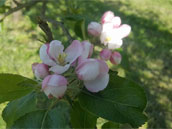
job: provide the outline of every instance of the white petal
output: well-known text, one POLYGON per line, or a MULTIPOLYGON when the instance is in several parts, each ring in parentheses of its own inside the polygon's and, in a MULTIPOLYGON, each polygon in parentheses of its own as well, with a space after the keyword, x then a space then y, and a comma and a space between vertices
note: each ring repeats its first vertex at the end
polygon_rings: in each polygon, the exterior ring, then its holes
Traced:
POLYGON ((48 86, 50 87, 46 87, 44 90, 45 93, 48 97, 50 94, 57 98, 59 98, 63 96, 67 88, 67 86, 62 86, 58 87, 50 86, 52 87, 48 86))
POLYGON ((91 92, 98 92, 106 88, 108 84, 109 80, 109 74, 104 74, 106 75, 100 76, 94 80, 92 81, 84 81, 84 84, 87 89, 91 92))
POLYGON ((69 69, 70 65, 71 64, 66 64, 65 66, 57 65, 50 68, 49 70, 57 74, 61 74, 65 72, 69 69))
POLYGON ((58 55, 62 53, 63 53, 64 47, 61 43, 61 42, 57 40, 54 40, 50 42, 49 53, 51 57, 55 60, 57 60, 58 55))
POLYGON ((72 63, 82 54, 82 50, 83 50, 81 43, 77 40, 74 40, 70 46, 65 50, 65 52, 67 55, 66 60, 65 58, 66 62, 67 62, 71 64, 72 63))
POLYGON ((86 81, 90 80, 94 80, 99 75, 100 71, 100 66, 98 61, 93 59, 88 59, 84 61, 76 68, 76 72, 77 74, 79 79, 84 80, 88 80, 86 81))
POLYGON ((123 42, 120 38, 120 40, 114 40, 116 39, 112 40, 108 43, 108 47, 109 49, 113 49, 120 48, 122 46, 123 42))
POLYGON ((51 66, 55 66, 56 64, 49 56, 47 52, 47 44, 46 46, 45 44, 41 46, 40 51, 40 58, 43 62, 43 63, 48 65, 51 66))

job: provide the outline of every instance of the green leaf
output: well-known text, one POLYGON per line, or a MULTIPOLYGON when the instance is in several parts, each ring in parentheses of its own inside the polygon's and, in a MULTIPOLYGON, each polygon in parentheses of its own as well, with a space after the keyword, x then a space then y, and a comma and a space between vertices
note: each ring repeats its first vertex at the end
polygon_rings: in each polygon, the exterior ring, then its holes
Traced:
POLYGON ((37 85, 37 81, 36 83, 35 81, 19 75, 11 74, 0 74, 0 103, 7 101, 10 101, 21 97, 27 94, 32 91, 35 85, 37 85))
POLYGON ((36 96, 35 92, 33 92, 21 98, 10 102, 4 110, 2 116, 6 123, 7 127, 11 127, 16 120, 28 113, 31 112, 38 110, 36 106, 36 96))
POLYGON ((63 102, 59 102, 53 109, 49 110, 42 110, 31 112, 22 117, 16 121, 12 128, 37 128, 41 129, 46 128, 69 128, 69 108, 67 104, 63 102))
POLYGON ((74 30, 77 36, 78 36, 84 40, 86 40, 86 31, 85 27, 86 29, 85 24, 85 19, 83 19, 85 18, 81 19, 77 21, 76 21, 74 30))
POLYGON ((145 107, 147 102, 144 89, 134 82, 124 78, 122 78, 110 72, 110 80, 108 85, 106 89, 98 93, 91 93, 85 90, 81 93, 79 97, 79 101, 82 107, 95 114, 103 118, 114 122, 121 123, 128 123, 133 127, 138 127, 145 123, 147 121, 147 117, 142 113, 145 107))
POLYGON ((108 121, 110 122, 107 122, 102 125, 102 129, 119 129, 119 123, 115 123, 108 121))
POLYGON ((97 116, 94 115, 85 110, 80 106, 78 102, 75 102, 73 106, 72 107, 71 116, 71 120, 72 128, 80 128, 84 129, 89 128, 95 128, 96 126, 97 116))

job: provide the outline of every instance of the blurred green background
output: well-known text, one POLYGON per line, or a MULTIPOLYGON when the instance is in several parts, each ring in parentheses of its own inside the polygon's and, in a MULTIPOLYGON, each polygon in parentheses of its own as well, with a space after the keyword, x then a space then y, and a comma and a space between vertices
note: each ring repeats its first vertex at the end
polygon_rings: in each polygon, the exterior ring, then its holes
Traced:
MULTIPOLYGON (((82 15, 93 21, 100 21, 101 15, 108 10, 112 10, 116 15, 121 17, 123 23, 131 25, 132 31, 128 38, 124 39, 123 51, 121 51, 123 58, 122 63, 118 68, 119 73, 121 76, 125 76, 135 81, 143 86, 147 94, 148 102, 145 112, 147 113, 149 120, 142 128, 172 128, 172 55, 172 0, 110 0, 112 1, 104 0, 62 0, 50 1, 50 0, 46 2, 47 6, 45 15, 50 18, 55 19, 74 13, 82 15)), ((31 63, 40 61, 38 54, 38 50, 42 43, 38 40, 43 40, 43 33, 36 23, 37 17, 45 10, 42 10, 42 3, 38 3, 32 7, 19 11, 7 17, 0 25, 0 73, 13 73, 20 74, 27 77, 33 77, 31 67, 31 63)), ((61 40, 63 42, 67 42, 67 38, 65 37, 61 28, 51 26, 55 39, 61 40)), ((71 34, 75 36, 74 32, 72 30, 72 23, 68 22, 66 26, 67 26, 71 34)), ((0 116, 0 129, 5 128, 5 123, 0 116)), ((16 7, 12 1, 12 0, 7 0, 5 4, 16 7)), ((6 104, 0 104, 0 114, 6 104)), ((24 0, 21 2, 28 1, 30 0, 24 0)))

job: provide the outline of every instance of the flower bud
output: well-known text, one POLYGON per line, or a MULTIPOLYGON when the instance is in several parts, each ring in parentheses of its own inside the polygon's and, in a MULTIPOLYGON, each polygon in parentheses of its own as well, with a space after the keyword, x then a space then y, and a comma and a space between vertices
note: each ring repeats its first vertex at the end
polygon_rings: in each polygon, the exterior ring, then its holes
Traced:
POLYGON ((36 63, 32 64, 32 70, 34 74, 37 79, 42 79, 46 77, 48 74, 49 76, 49 71, 48 66, 42 63, 38 64, 40 63, 36 63))
POLYGON ((106 61, 110 59, 112 52, 108 49, 103 49, 100 53, 100 57, 101 59, 106 61))
POLYGON ((67 89, 67 83, 68 83, 66 78, 60 75, 59 75, 53 74, 55 75, 48 75, 43 81, 42 85, 42 89, 46 95, 50 98, 53 96, 53 97, 58 98, 60 99, 64 94, 67 89))
POLYGON ((103 15, 101 19, 101 23, 103 24, 109 22, 111 22, 114 17, 114 13, 111 11, 106 11, 103 15))
POLYGON ((89 34, 93 36, 95 36, 95 37, 100 35, 102 29, 101 24, 100 24, 96 22, 91 22, 88 26, 88 28, 87 29, 89 34))
POLYGON ((117 65, 121 63, 122 57, 120 53, 119 52, 116 52, 112 53, 112 54, 110 58, 111 63, 115 65, 117 65))

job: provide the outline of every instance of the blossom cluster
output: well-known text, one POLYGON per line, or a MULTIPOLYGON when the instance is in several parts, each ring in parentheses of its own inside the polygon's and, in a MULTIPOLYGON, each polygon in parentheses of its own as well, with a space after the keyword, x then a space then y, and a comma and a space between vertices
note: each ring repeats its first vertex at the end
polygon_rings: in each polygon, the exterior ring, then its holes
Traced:
POLYGON ((100 36, 101 43, 108 46, 108 48, 104 49, 100 52, 100 59, 94 58, 92 57, 93 51, 94 46, 88 41, 84 41, 80 42, 79 40, 75 40, 65 49, 61 41, 57 40, 54 40, 49 43, 43 44, 40 49, 40 58, 43 63, 35 63, 31 66, 36 79, 41 81, 42 85, 42 91, 50 98, 52 97, 61 98, 65 93, 68 88, 68 85, 70 77, 73 76, 78 80, 82 81, 86 89, 92 92, 98 92, 105 89, 107 87, 109 80, 109 73, 108 75, 109 70, 108 66, 105 61, 110 60, 114 64, 119 64, 121 61, 121 57, 120 53, 116 52, 117 51, 113 52, 109 49, 119 48, 122 44, 122 38, 126 37, 129 33, 131 29, 129 25, 120 25, 121 21, 119 17, 115 16, 112 12, 108 11, 103 15, 101 20, 101 24, 95 22, 91 22, 88 26, 88 33, 94 36, 100 36), (71 73, 70 76, 66 76, 67 72, 71 73), (70 71, 71 67, 75 71, 70 71))
POLYGON ((97 22, 91 22, 88 26, 88 33, 93 36, 96 37, 100 37, 100 39, 101 43, 108 47, 106 48, 108 49, 103 49, 100 53, 100 55, 101 59, 106 60, 104 61, 110 60, 112 64, 120 64, 121 60, 122 57, 121 57, 120 53, 116 51, 112 53, 112 50, 116 49, 121 47, 123 43, 123 41, 122 39, 128 36, 131 30, 131 28, 129 25, 125 24, 122 24, 121 26, 121 19, 119 16, 115 16, 113 12, 109 11, 108 11, 104 13, 101 19, 101 24, 97 22))

